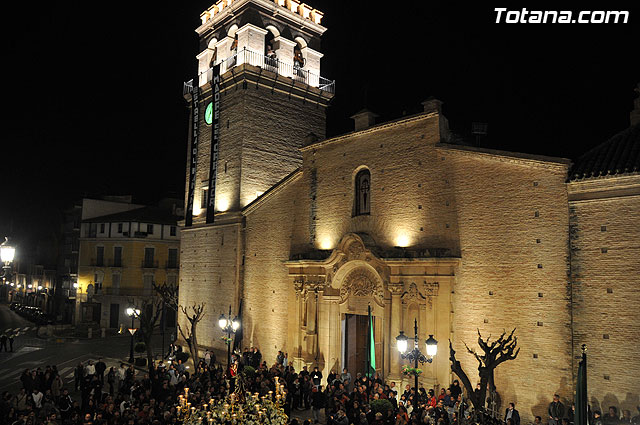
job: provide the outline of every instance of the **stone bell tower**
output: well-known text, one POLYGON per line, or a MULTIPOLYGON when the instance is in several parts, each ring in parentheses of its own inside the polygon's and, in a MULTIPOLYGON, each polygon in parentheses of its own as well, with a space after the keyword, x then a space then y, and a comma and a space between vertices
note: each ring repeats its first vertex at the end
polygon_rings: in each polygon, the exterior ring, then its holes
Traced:
MULTIPOLYGON (((196 30, 199 36, 198 75, 185 85, 184 95, 191 109, 186 185, 188 219, 182 232, 180 303, 187 306, 200 301, 208 303, 205 320, 214 323, 218 315, 231 305, 236 312, 242 289, 244 248, 242 244, 242 209, 303 164, 300 147, 308 143, 325 137, 325 110, 334 95, 334 83, 320 76, 320 39, 326 28, 321 25, 323 13, 295 0, 219 0, 200 15, 202 23, 196 30)), ((202 328, 198 336, 202 345, 215 348, 220 344, 217 329, 202 328)))
MULTIPOLYGON (((238 211, 302 164, 299 149, 312 132, 314 138, 325 138, 325 108, 333 97, 334 83, 320 76, 320 38, 326 29, 320 25, 323 13, 295 0, 221 0, 201 14, 202 25, 196 29, 200 39, 200 52, 198 56, 198 82, 200 89, 199 109, 202 113, 200 129, 196 185, 194 200, 194 223, 199 223, 204 215, 202 209, 207 203, 204 198, 209 177, 211 125, 206 118, 207 107, 212 100, 213 67, 217 66, 220 79, 219 142, 215 199, 215 212, 227 212, 238 211)), ((190 101, 191 94, 187 89, 186 97, 190 101)))

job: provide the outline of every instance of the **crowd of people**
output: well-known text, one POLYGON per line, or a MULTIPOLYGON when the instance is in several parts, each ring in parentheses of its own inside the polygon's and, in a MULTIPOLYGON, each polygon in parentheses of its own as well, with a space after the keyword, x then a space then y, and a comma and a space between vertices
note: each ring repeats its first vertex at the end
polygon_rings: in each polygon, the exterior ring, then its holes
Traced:
MULTIPOLYGON (((402 389, 393 382, 385 382, 375 375, 370 378, 359 373, 354 376, 345 368, 340 374, 332 371, 325 379, 318 368, 296 371, 285 353, 279 353, 275 363, 269 367, 256 347, 233 356, 232 366, 228 369, 217 363, 213 353, 207 352, 191 372, 181 360, 161 361, 142 371, 124 363, 110 368, 100 359, 77 365, 74 372, 74 388, 67 388, 54 365, 24 371, 21 377, 22 388, 15 394, 5 391, 0 400, 0 424, 21 425, 179 425, 183 422, 177 408, 178 398, 188 388, 188 401, 196 408, 212 400, 221 400, 227 397, 238 379, 242 379, 245 390, 265 396, 275 390, 276 380, 285 385, 282 407, 293 425, 308 425, 325 421, 329 425, 407 425, 412 424, 459 425, 461 416, 470 417, 470 408, 465 401, 462 388, 456 380, 449 388, 438 391, 412 388, 408 385, 402 389), (295 417, 306 417, 304 421, 295 417)), ((640 423, 626 411, 621 418, 612 409, 602 417, 595 411, 593 425, 611 425, 640 423)), ((549 418, 543 422, 550 425, 571 424, 571 416, 566 413, 562 404, 556 398, 549 407, 549 418)), ((520 425, 520 417, 512 402, 503 417, 487 419, 510 425, 520 425)), ((536 418, 536 425, 543 423, 541 416, 536 418)))

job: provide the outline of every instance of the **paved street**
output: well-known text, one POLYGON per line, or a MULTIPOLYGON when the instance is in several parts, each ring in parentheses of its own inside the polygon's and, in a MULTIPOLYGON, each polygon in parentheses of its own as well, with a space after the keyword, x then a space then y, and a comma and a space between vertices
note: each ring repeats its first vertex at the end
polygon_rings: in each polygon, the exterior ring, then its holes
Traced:
MULTIPOLYGON (((54 338, 41 338, 36 335, 36 327, 9 309, 7 305, 3 304, 0 307, 0 330, 15 332, 18 328, 20 333, 14 340, 14 352, 0 352, 0 391, 8 390, 15 393, 21 386, 19 379, 22 372, 26 369, 56 365, 65 384, 73 392, 73 374, 75 366, 80 362, 84 362, 102 357, 108 367, 119 365, 120 361, 129 358, 130 338, 129 334, 113 336, 106 338, 81 339, 73 338, 60 339, 54 338)), ((153 338, 158 353, 162 338, 158 336, 153 338)))

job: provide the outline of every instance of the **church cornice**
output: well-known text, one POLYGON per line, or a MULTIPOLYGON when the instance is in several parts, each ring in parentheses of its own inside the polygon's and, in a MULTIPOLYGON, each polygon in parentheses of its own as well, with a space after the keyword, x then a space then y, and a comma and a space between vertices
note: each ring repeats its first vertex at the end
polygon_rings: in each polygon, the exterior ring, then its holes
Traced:
POLYGON ((273 16, 282 16, 288 21, 287 23, 301 29, 307 28, 321 35, 327 30, 327 28, 313 21, 293 12, 285 7, 280 6, 272 0, 235 0, 232 4, 200 26, 195 30, 200 36, 206 32, 218 26, 227 19, 235 16, 240 9, 251 3, 255 4, 261 8, 267 13, 273 16))
POLYGON ((444 143, 438 143, 435 148, 452 153, 473 157, 481 157, 501 162, 526 165, 541 168, 558 170, 567 172, 572 163, 570 159, 514 152, 458 145, 452 145, 444 143))
POLYGON ((313 149, 321 148, 327 145, 345 141, 351 139, 353 136, 373 133, 382 130, 392 128, 396 126, 414 122, 431 118, 438 116, 438 112, 430 112, 428 113, 421 113, 376 125, 365 129, 354 131, 328 139, 323 140, 300 148, 302 152, 313 149))

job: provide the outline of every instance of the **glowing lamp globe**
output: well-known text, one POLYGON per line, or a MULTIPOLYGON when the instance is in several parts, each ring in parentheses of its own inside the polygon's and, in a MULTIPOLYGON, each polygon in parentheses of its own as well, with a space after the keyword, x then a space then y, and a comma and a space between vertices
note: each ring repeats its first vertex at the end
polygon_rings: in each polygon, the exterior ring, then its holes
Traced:
POLYGON ((0 246, 0 259, 1 261, 6 263, 11 262, 14 260, 15 252, 15 248, 9 244, 8 238, 5 238, 5 242, 3 242, 0 246))
POLYGON ((433 337, 433 335, 429 335, 429 337, 426 341, 426 347, 427 355, 432 357, 436 355, 437 351, 437 342, 433 337))
POLYGON ((240 323, 237 317, 237 315, 233 320, 231 324, 232 328, 234 332, 240 327, 240 323))
POLYGON ((400 334, 396 337, 397 347, 398 351, 403 354, 407 351, 408 345, 408 338, 404 333, 403 331, 400 331, 400 334))
POLYGON ((225 329, 227 326, 227 320, 223 313, 221 314, 219 318, 219 325, 221 329, 225 329))

